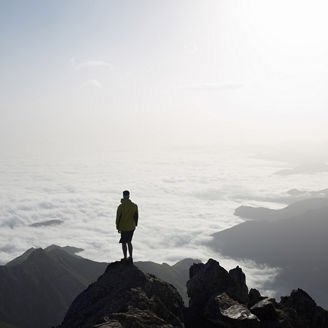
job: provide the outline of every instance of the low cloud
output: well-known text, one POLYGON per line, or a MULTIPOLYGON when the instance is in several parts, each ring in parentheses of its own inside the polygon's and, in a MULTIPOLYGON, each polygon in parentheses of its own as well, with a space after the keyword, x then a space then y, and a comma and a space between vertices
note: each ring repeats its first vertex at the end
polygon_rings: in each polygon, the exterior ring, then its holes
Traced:
POLYGON ((33 223, 28 226, 32 227, 36 227, 51 226, 62 224, 64 221, 56 219, 52 219, 54 220, 49 220, 38 222, 33 223))
POLYGON ((113 65, 109 62, 101 60, 89 60, 82 62, 77 61, 75 57, 70 58, 70 62, 73 68, 79 70, 79 69, 90 68, 94 68, 101 67, 113 69, 113 65))
POLYGON ((290 168, 277 171, 275 174, 283 176, 294 175, 309 175, 321 173, 328 172, 328 165, 324 163, 309 163, 311 164, 306 164, 298 166, 294 168, 290 168))
POLYGON ((89 88, 102 89, 103 87, 102 83, 98 80, 95 79, 91 79, 86 81, 82 84, 82 88, 89 88))
POLYGON ((178 89, 195 90, 234 90, 242 88, 244 85, 243 83, 239 83, 232 82, 228 83, 206 83, 202 84, 186 85, 179 86, 178 89))

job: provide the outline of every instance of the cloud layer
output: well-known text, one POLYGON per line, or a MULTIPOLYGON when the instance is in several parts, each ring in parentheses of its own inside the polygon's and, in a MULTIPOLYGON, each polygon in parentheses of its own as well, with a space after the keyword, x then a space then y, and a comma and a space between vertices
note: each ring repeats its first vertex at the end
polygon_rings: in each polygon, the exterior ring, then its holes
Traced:
MULTIPOLYGON (((241 222, 241 219, 233 215, 235 208, 241 205, 266 205, 265 196, 276 196, 292 188, 313 190, 324 189, 324 179, 319 176, 301 180, 296 176, 284 177, 271 174, 281 167, 278 163, 243 157, 235 153, 176 151, 177 152, 146 153, 138 152, 132 153, 114 152, 105 158, 46 161, 34 160, 2 160, 0 175, 1 188, 0 193, 0 262, 5 263, 32 247, 45 247, 51 244, 68 245, 83 248, 82 256, 99 261, 112 261, 121 257, 121 248, 118 242, 119 236, 115 228, 115 214, 123 190, 127 189, 131 190, 131 199, 138 204, 140 213, 140 222, 134 237, 135 260, 173 263, 188 256, 206 261, 211 256, 230 267, 237 263, 223 257, 204 246, 204 242, 209 240, 212 234, 241 222), (63 222, 57 225, 41 224, 40 222, 63 222)), ((276 269, 254 267, 253 263, 244 263, 247 272, 252 274, 248 277, 255 285, 260 282, 259 277, 265 273, 266 277, 274 275, 276 269)), ((280 203, 271 203, 271 207, 283 207, 280 203)))

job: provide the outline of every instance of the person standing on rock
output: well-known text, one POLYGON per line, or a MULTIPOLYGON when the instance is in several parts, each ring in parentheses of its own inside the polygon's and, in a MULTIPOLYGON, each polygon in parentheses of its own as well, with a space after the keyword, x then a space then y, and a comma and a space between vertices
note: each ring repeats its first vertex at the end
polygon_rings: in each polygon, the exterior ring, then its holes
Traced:
POLYGON ((128 260, 132 262, 132 251, 133 253, 132 239, 134 231, 137 226, 138 222, 138 209, 137 205, 130 200, 130 192, 126 189, 123 193, 123 197, 120 204, 117 209, 116 222, 116 227, 121 236, 119 243, 122 243, 122 247, 124 258, 122 259, 123 261, 128 260), (129 258, 127 258, 127 247, 129 252, 129 258))

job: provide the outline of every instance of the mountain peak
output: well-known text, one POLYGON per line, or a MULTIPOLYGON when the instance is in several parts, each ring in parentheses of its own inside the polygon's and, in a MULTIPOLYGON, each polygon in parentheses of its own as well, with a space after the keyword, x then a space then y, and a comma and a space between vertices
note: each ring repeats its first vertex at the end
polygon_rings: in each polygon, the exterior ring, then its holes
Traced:
POLYGON ((44 249, 46 250, 44 251, 51 251, 59 249, 64 251, 71 255, 76 256, 77 256, 76 253, 78 253, 84 250, 84 249, 76 247, 68 246, 64 246, 64 247, 53 244, 44 249))
POLYGON ((3 322, 13 327, 38 328, 50 327, 60 323, 73 299, 101 274, 107 266, 103 263, 98 263, 71 255, 61 248, 56 248, 49 250, 38 248, 31 248, 19 257, 9 263, 0 270, 0 328, 3 322))
POLYGON ((104 273, 95 283, 91 285, 75 299, 66 315, 61 328, 88 328, 106 321, 118 324, 126 324, 132 320, 140 324, 140 327, 163 327, 170 324, 175 327, 183 327, 183 302, 181 297, 173 286, 159 279, 152 275, 144 273, 134 265, 122 262, 115 262, 108 265, 104 273))
POLYGON ((13 266, 20 264, 26 261, 27 259, 27 258, 37 249, 32 247, 23 253, 23 254, 16 258, 6 264, 6 266, 10 267, 13 266))

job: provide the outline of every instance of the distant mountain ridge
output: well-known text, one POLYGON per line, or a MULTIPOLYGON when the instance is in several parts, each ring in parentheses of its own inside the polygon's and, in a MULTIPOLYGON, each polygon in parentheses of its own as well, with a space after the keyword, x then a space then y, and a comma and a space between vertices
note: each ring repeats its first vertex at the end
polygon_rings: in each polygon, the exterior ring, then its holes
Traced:
POLYGON ((316 210, 322 208, 328 207, 328 197, 323 197, 319 198, 313 198, 301 200, 288 205, 288 206, 281 209, 271 209, 262 207, 240 206, 235 210, 234 214, 245 219, 249 220, 260 221, 264 221, 279 220, 298 216, 312 210, 316 210))
POLYGON ((296 202, 280 210, 273 210, 264 208, 240 207, 236 210, 236 214, 249 220, 229 229, 213 234, 213 239, 208 243, 212 248, 227 256, 237 259, 251 259, 258 263, 265 263, 271 266, 282 268, 276 281, 268 282, 266 288, 271 289, 283 294, 292 289, 300 286, 309 292, 320 305, 328 308, 328 296, 326 292, 328 288, 327 274, 328 270, 327 254, 328 244, 328 198, 316 198, 296 202))
POLYGON ((328 165, 325 163, 307 163, 309 164, 305 164, 291 168, 283 169, 276 172, 274 173, 277 175, 286 176, 291 175, 295 175, 297 174, 302 175, 306 174, 310 175, 319 173, 323 173, 328 172, 328 165))
MULTIPOLYGON (((48 252, 53 250, 60 249, 66 252, 71 255, 76 256, 77 256, 76 253, 83 251, 83 249, 69 246, 62 247, 55 245, 51 245, 44 249, 44 251, 48 252)), ((22 263, 27 260, 27 258, 38 248, 33 248, 33 247, 29 249, 21 255, 4 265, 9 266, 14 266, 22 263)))
POLYGON ((68 307, 71 303, 75 296, 85 288, 101 274, 106 266, 106 263, 99 263, 71 255, 64 249, 54 246, 49 249, 30 249, 21 256, 4 266, 0 266, 0 321, 13 325, 16 328, 39 328, 48 327, 61 321, 68 307))
POLYGON ((189 275, 189 267, 195 263, 200 263, 200 260, 191 259, 187 258, 182 260, 171 266, 165 263, 161 264, 154 263, 149 261, 145 262, 140 261, 134 263, 138 268, 144 272, 153 274, 161 279, 170 283, 176 287, 186 305, 188 304, 189 300, 187 293, 186 283, 188 279, 189 275))

